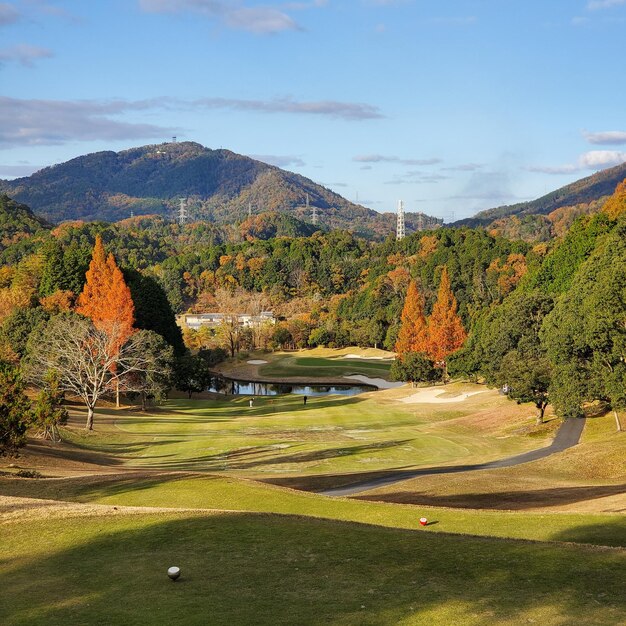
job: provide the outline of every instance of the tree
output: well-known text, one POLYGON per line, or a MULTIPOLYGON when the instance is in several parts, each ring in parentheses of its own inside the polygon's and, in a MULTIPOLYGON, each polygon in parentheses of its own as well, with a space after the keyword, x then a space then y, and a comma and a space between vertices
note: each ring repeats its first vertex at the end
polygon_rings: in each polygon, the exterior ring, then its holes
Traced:
POLYGON ((6 342, 18 358, 21 358, 25 352, 28 339, 31 333, 40 325, 49 319, 49 315, 41 308, 19 308, 12 313, 3 323, 0 327, 0 341, 6 342))
POLYGON ((181 391, 187 392, 190 399, 193 393, 205 391, 210 385, 212 378, 209 366, 201 356, 188 355, 178 358, 176 361, 174 375, 175 386, 181 391))
POLYGON ((502 360, 500 376, 501 380, 505 380, 508 390, 508 397, 520 403, 527 402, 533 402, 537 410, 537 424, 543 423, 545 409, 549 403, 549 390, 551 379, 551 366, 547 358, 537 355, 531 357, 525 356, 517 350, 513 350, 505 355, 502 360))
POLYGON ((457 302, 451 290, 447 266, 443 267, 437 300, 434 305, 431 315, 428 321, 428 346, 426 353, 443 371, 443 379, 445 383, 448 377, 447 370, 447 357, 461 347, 465 341, 467 336, 457 312, 457 302))
POLYGON ((606 202, 603 208, 603 212, 607 214, 610 219, 614 220, 626 213, 626 180, 625 180, 618 184, 614 193, 606 202))
MULTIPOLYGON (((86 282, 77 302, 76 312, 90 318, 93 322, 96 328, 108 334, 111 341, 110 348, 114 353, 120 349, 133 333, 134 313, 134 305, 130 291, 118 266, 112 254, 106 256, 101 237, 97 235, 91 262, 86 275, 86 282)), ((116 404, 119 408, 119 387, 116 392, 116 404)), ((114 360, 110 365, 114 370, 117 366, 114 360)))
POLYGON ((31 418, 31 404, 24 392, 24 386, 19 368, 0 361, 0 456, 16 454, 18 449, 25 444, 27 428, 31 418))
POLYGON ((149 400, 161 401, 165 398, 172 385, 173 377, 174 351, 173 347, 167 343, 163 337, 155 332, 147 330, 140 330, 134 337, 136 342, 144 345, 147 357, 151 359, 150 367, 132 373, 122 378, 122 386, 127 391, 140 394, 142 410, 146 410, 149 400))
POLYGON ((404 305, 401 316, 401 325, 395 346, 395 351, 400 355, 410 352, 426 352, 428 344, 428 331, 424 311, 424 304, 423 297, 419 290, 416 282, 412 281, 409 285, 404 305))
POLYGON ((441 372, 436 369, 432 361, 422 353, 414 352, 407 352, 396 359, 392 365, 390 372, 392 379, 401 381, 418 382, 433 382, 441 378, 441 372))
POLYGON ((58 373, 51 371, 45 376, 44 382, 45 386, 40 392, 37 397, 33 409, 33 424, 39 428, 39 436, 44 439, 49 439, 53 441, 60 441, 61 439, 58 426, 66 423, 68 418, 68 411, 61 405, 64 398, 64 393, 59 387, 58 373))
POLYGON ((31 335, 27 348, 27 369, 29 379, 42 387, 51 370, 58 376, 58 390, 81 398, 87 409, 86 429, 92 430, 96 404, 103 395, 122 389, 126 391, 143 391, 146 377, 157 377, 165 374, 159 353, 155 353, 149 331, 134 334, 122 345, 114 325, 109 325, 108 332, 97 328, 91 320, 72 314, 55 316, 43 329, 31 335))
POLYGON ((571 287, 559 300, 544 322, 541 335, 548 356, 555 367, 553 386, 556 392, 555 406, 562 415, 581 415, 583 402, 602 401, 614 409, 617 429, 622 430, 617 411, 625 406, 624 392, 626 353, 626 224, 618 223, 617 227, 601 241, 587 261, 582 264, 572 281, 571 287), (558 393, 558 388, 575 390, 575 394, 558 393))

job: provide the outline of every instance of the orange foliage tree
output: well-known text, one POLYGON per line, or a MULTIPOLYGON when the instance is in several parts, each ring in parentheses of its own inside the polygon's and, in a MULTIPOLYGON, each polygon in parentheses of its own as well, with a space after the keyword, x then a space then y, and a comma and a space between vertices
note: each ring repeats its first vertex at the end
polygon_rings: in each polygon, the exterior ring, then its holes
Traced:
POLYGON ((427 329, 427 325, 424 313, 424 301, 422 296, 415 281, 411 281, 409 285, 401 317, 401 326, 395 346, 395 350, 401 358, 404 353, 411 352, 426 352, 429 343, 427 329))
POLYGON ((467 336, 457 311, 457 302, 452 292, 447 267, 443 267, 437 299, 428 322, 428 333, 429 337, 427 354, 437 365, 443 369, 443 377, 445 383, 447 379, 447 357, 462 346, 467 336))
MULTIPOLYGON (((107 256, 100 236, 97 236, 89 268, 86 274, 86 282, 82 292, 78 298, 76 312, 90 318, 97 329, 106 333, 110 338, 112 356, 116 355, 134 332, 134 305, 129 288, 124 279, 123 275, 111 253, 107 256)), ((119 407, 119 388, 116 402, 119 407)))
POLYGON ((614 220, 625 213, 626 213, 626 179, 618 184, 614 193, 606 202, 603 208, 604 212, 609 216, 609 218, 614 220))

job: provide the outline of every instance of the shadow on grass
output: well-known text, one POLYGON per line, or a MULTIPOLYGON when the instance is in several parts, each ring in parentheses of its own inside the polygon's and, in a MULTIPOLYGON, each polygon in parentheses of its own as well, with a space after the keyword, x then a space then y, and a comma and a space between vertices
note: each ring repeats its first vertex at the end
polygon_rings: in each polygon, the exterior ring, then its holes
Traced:
POLYGON ((8 557, 0 590, 0 617, 4 625, 129 624, 293 625, 346 624, 363 625, 479 623, 489 624, 537 622, 544 624, 621 624, 626 618, 626 603, 621 575, 626 562, 624 552, 430 534, 425 531, 404 531, 330 521, 246 513, 209 516, 121 516, 64 520, 57 533, 41 535, 46 523, 41 521, 8 528, 10 536, 0 555, 8 557), (181 568, 180 584, 169 581, 165 570, 174 564, 181 568))
POLYGON ((614 519, 601 524, 593 524, 583 525, 565 530, 555 534, 551 539, 555 541, 563 542, 582 543, 605 546, 626 547, 626 516, 620 519, 614 519))
POLYGON ((358 445, 319 449, 290 454, 285 454, 283 449, 273 445, 263 445, 246 447, 202 456, 198 454, 192 459, 181 459, 174 455, 171 461, 160 461, 163 457, 150 457, 149 461, 156 461, 143 466, 171 470, 177 469, 190 470, 248 470, 270 465, 298 464, 316 462, 324 460, 357 455, 366 452, 378 451, 406 445, 411 439, 380 442, 358 445))
POLYGON ((437 495, 416 491, 401 491, 369 495, 353 496, 354 499, 399 503, 404 504, 415 504, 442 507, 479 509, 522 510, 540 507, 557 506, 622 494, 626 492, 626 484, 614 485, 571 487, 561 487, 546 489, 537 489, 529 491, 507 491, 488 493, 469 493, 449 495, 437 495))

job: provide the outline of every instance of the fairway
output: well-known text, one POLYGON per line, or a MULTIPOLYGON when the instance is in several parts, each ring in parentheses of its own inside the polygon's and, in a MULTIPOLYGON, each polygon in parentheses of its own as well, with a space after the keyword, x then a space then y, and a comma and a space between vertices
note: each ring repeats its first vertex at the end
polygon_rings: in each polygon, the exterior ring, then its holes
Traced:
MULTIPOLYGON (((305 407, 299 396, 257 397, 252 408, 245 396, 218 400, 171 400, 151 414, 133 413, 103 409, 97 419, 95 433, 86 433, 79 427, 69 429, 68 436, 73 444, 87 450, 114 456, 118 465, 151 469, 219 471, 252 477, 277 478, 292 476, 325 476, 330 482, 348 480, 350 474, 494 460, 546 445, 554 428, 536 429, 527 409, 509 402, 494 391, 489 391, 453 404, 409 404, 399 401, 414 392, 408 387, 362 394, 354 397, 331 396, 311 398, 305 407)), ((470 385, 449 385, 444 393, 463 397, 463 392, 479 387, 470 385)), ((80 424, 78 415, 74 424, 80 424)))

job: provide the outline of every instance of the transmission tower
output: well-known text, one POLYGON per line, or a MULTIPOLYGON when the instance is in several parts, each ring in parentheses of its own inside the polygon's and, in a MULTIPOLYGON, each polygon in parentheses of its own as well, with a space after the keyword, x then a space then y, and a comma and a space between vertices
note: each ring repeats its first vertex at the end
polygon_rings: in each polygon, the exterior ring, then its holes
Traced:
POLYGON ((248 204, 248 217, 250 218, 252 215, 252 206, 250 201, 248 204))
POLYGON ((178 222, 181 227, 187 222, 188 214, 186 208, 186 200, 183 198, 181 198, 179 207, 178 216, 178 222))
POLYGON ((397 225, 396 238, 398 241, 403 239, 405 236, 405 220, 404 205, 401 199, 398 204, 397 221, 397 225))
MULTIPOLYGON (((318 223, 318 217, 317 208, 314 204, 312 210, 312 212, 311 221, 313 225, 317 225, 318 223)), ((307 192, 306 199, 306 211, 308 215, 310 207, 309 202, 309 196, 307 192)))

